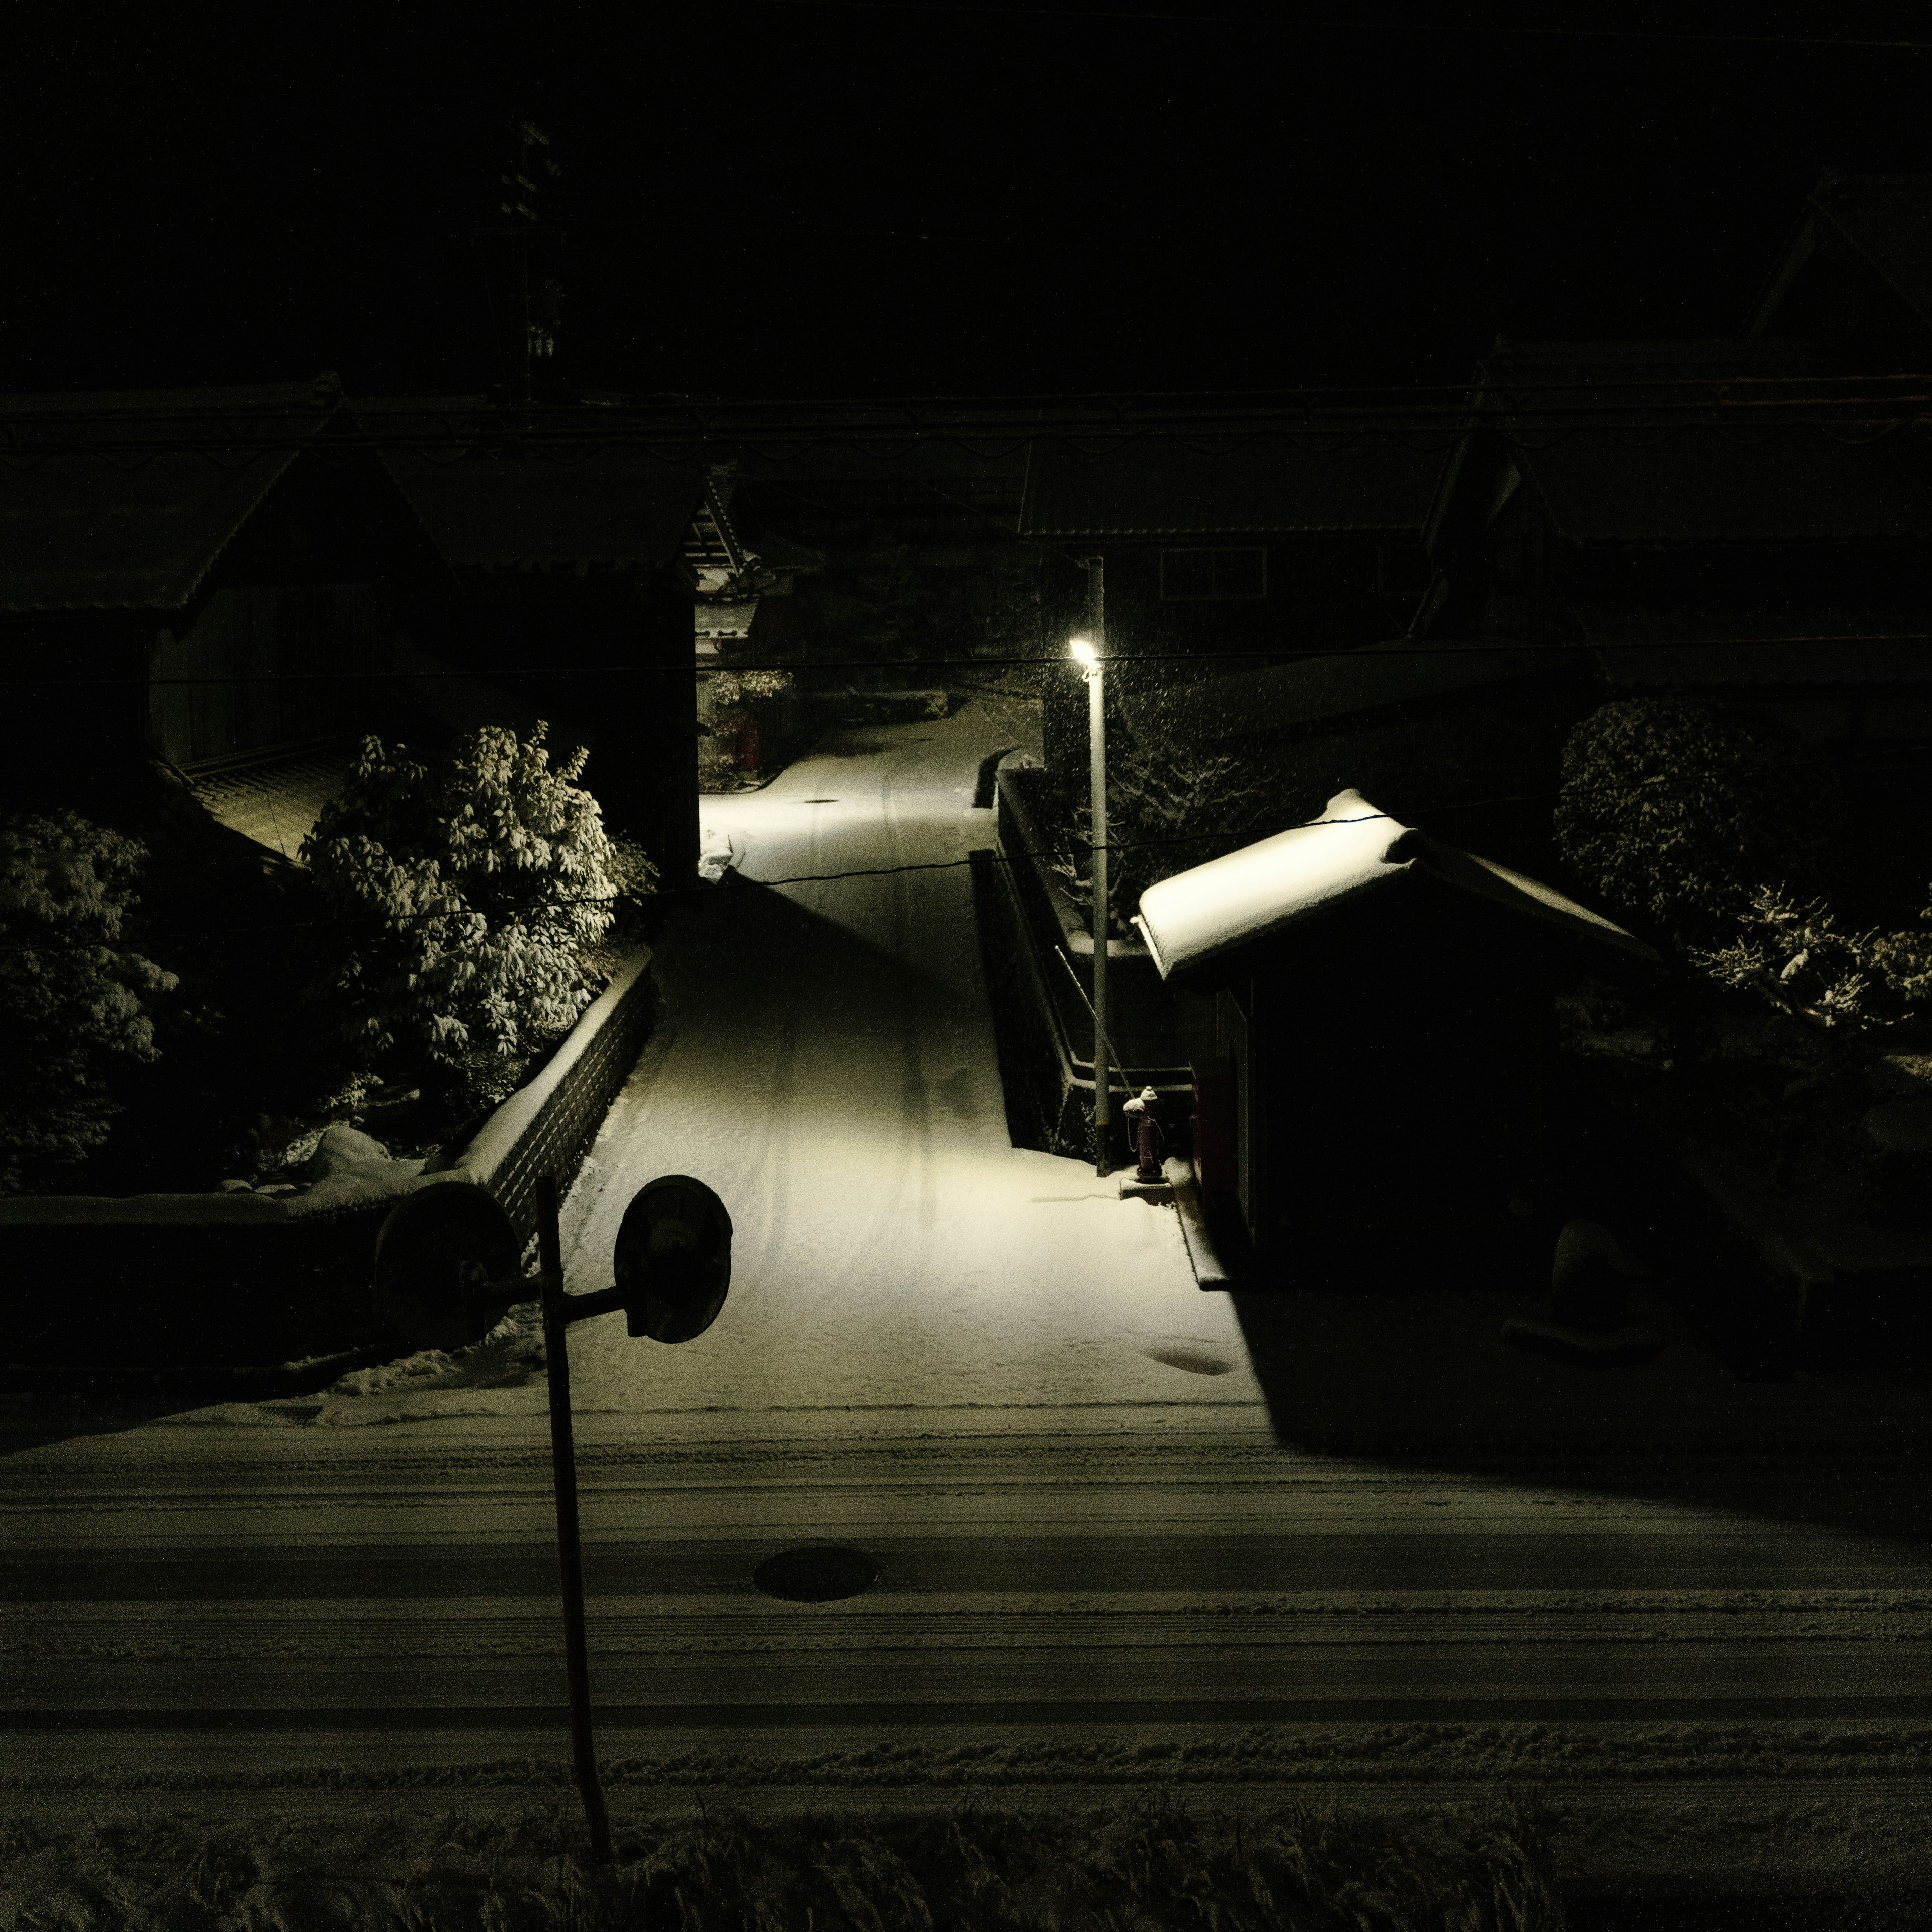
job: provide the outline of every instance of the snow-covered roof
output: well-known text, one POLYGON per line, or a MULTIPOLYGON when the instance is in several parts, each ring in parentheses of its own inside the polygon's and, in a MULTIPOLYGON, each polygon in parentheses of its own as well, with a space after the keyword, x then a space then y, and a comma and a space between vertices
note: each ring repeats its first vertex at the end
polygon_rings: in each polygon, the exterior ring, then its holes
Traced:
POLYGON ((15 611, 181 608, 272 488, 341 404, 338 379, 327 372, 310 381, 251 387, 0 396, 0 417, 16 450, 35 460, 0 470, 0 608, 15 611), (130 441, 154 446, 142 453, 118 447, 130 441))
POLYGON ((1544 884, 1445 844, 1380 812, 1358 792, 1348 789, 1330 799, 1322 817, 1159 882, 1142 892, 1136 924, 1164 979, 1187 971, 1370 893, 1431 884, 1491 903, 1503 910, 1649 961, 1658 956, 1640 940, 1544 884))
POLYGON ((701 473, 641 451, 613 448, 568 460, 496 460, 479 449, 456 461, 421 448, 384 450, 382 458, 444 557, 460 568, 586 564, 662 568, 679 556, 704 490, 701 473))
MULTIPOLYGON (((521 460, 506 430, 512 415, 475 396, 356 398, 347 410, 362 428, 392 439, 381 458, 443 557, 460 569, 574 566, 664 568, 680 554, 704 494, 704 472, 694 464, 635 446, 596 448, 562 458, 535 454, 521 460)), ((582 412, 550 410, 545 421, 580 423, 582 412)))
POLYGON ((1020 525, 1022 534, 1126 536, 1360 530, 1418 534, 1424 524, 1444 463, 1444 443, 1432 438, 1421 448, 1367 428, 1319 448, 1278 434, 1250 433, 1220 451, 1169 438, 1132 437, 1094 454, 1057 438, 1042 438, 1031 446, 1020 525))

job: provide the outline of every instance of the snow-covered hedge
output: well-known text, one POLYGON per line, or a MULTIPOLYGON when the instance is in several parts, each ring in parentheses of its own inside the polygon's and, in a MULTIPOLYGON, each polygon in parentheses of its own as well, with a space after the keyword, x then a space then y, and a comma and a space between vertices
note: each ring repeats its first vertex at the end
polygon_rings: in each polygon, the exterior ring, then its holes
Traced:
POLYGON ((462 1076, 478 1055, 507 1063, 572 1024, 592 998, 585 953, 610 927, 619 896, 650 892, 656 872, 641 852, 608 836, 596 800, 579 782, 588 754, 582 749, 554 768, 541 722, 526 739, 497 726, 478 728, 440 756, 419 758, 404 746, 365 738, 343 794, 327 806, 302 850, 334 922, 324 930, 311 998, 333 1016, 350 1064, 408 1077, 462 1076))
POLYGON ((16 1194, 44 1164, 76 1162, 100 1147, 119 1108, 110 1088, 116 1064, 156 1058, 150 1008, 154 995, 173 990, 176 979, 128 946, 123 930, 147 850, 138 842, 64 810, 44 815, 20 812, 0 819, 0 1194, 16 1194))
POLYGON ((567 1186, 648 1034, 651 1012, 648 948, 634 952, 534 1078, 500 1107, 468 1144, 434 1172, 417 1161, 392 1161, 378 1142, 346 1127, 324 1136, 315 1183, 303 1194, 272 1197, 248 1192, 108 1198, 41 1196, 0 1199, 0 1304, 8 1340, 4 1360, 99 1366, 274 1365, 379 1342, 371 1278, 376 1232, 397 1201, 418 1188, 457 1181, 479 1182, 497 1196, 521 1234, 532 1231, 536 1178, 546 1170, 567 1186))

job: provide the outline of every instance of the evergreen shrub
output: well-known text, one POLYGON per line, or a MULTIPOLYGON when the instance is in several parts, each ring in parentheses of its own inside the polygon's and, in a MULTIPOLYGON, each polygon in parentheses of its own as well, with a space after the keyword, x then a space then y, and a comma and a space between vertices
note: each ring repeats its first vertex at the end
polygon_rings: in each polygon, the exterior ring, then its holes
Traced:
POLYGON ((596 994, 595 946, 611 927, 618 896, 649 892, 656 871, 637 847, 612 841, 595 797, 580 784, 587 752, 553 767, 542 723, 524 740, 506 728, 482 727, 436 757, 366 737, 345 791, 325 809, 302 850, 331 920, 309 996, 332 1020, 345 1066, 424 1079, 458 1111, 497 1100, 517 1085, 525 1060, 567 1030, 596 994))
POLYGON ((1578 725, 1564 747, 1554 826, 1558 851, 1582 890, 1680 952, 1726 940, 1766 885, 1808 896, 1826 887, 1844 812, 1835 776, 1821 758, 1784 733, 1705 700, 1675 698, 1612 701, 1578 725))
MULTIPOLYGON (((1240 848, 1271 828, 1269 817, 1276 796, 1252 769, 1232 757, 1166 746, 1132 743, 1109 760, 1107 773, 1109 922, 1114 937, 1129 937, 1142 891, 1160 880, 1240 848)), ((1050 865, 1072 898, 1090 914, 1091 805, 1075 801, 1061 822, 1064 829, 1050 865)))
POLYGON ((155 1058, 153 996, 174 991, 177 978, 127 945, 124 928, 146 848, 68 809, 45 814, 16 813, 0 820, 0 1192, 14 1194, 44 1185, 50 1171, 80 1162, 102 1146, 122 1106, 112 1089, 116 1066, 155 1058))

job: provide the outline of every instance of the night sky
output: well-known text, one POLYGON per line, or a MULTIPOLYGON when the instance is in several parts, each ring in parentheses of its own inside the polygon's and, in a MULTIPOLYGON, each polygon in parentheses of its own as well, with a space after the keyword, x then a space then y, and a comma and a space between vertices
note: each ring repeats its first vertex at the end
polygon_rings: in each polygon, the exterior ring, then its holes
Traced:
MULTIPOLYGON (((503 242, 472 237, 496 212, 512 113, 550 130, 564 170, 544 207, 574 222, 549 263, 567 298, 551 380, 559 386, 747 395, 997 392, 1459 380, 1494 336, 1710 334, 1735 329, 1820 169, 1932 169, 1932 56, 1906 52, 1295 26, 1289 9, 1234 0, 1162 21, 1012 10, 718 1, 616 10, 426 5, 361 12, 262 5, 93 8, 32 0, 9 55, 6 388, 28 390, 285 380, 337 368, 352 392, 481 388, 500 379, 509 261, 503 242)), ((1932 30, 1922 9, 1394 4, 1352 17, 1880 36, 1932 30)))

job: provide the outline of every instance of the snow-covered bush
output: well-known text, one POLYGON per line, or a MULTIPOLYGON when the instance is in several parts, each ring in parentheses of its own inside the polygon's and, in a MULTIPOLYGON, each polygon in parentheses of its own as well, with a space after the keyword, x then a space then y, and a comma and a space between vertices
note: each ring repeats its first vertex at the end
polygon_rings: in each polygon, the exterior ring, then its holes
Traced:
POLYGON ((1554 826, 1558 850, 1581 886, 1680 950, 1723 943, 1764 881, 1808 895, 1819 890, 1844 810, 1834 777, 1821 760, 1782 734, 1700 700, 1672 698, 1617 700, 1603 706, 1576 728, 1564 748, 1554 826))
POLYGON ((724 668, 712 673, 710 690, 714 704, 722 706, 734 706, 747 699, 771 698, 790 688, 794 681, 789 671, 748 666, 741 669, 724 668))
POLYGON ((1821 1030, 1862 1032, 1911 1017, 1932 995, 1932 932, 1844 932, 1822 900, 1802 904, 1773 887, 1760 887, 1742 920, 1740 935, 1726 947, 1693 950, 1693 963, 1726 985, 1760 993, 1774 1007, 1821 1030))
POLYGON ((579 784, 586 752, 553 769, 542 724, 524 742, 507 728, 484 727, 434 758, 366 737, 346 790, 325 809, 302 850, 333 920, 310 997, 332 1014, 349 1064, 437 1076, 445 1088, 508 1090, 517 1059, 570 1027, 595 994, 585 954, 610 926, 618 895, 649 890, 652 873, 640 852, 613 845, 595 798, 579 784))
POLYGON ((122 943, 126 913, 137 902, 132 887, 147 850, 138 842, 64 810, 44 815, 19 813, 0 820, 0 1193, 30 1188, 43 1168, 83 1160, 104 1143, 119 1108, 110 1084, 116 1064, 156 1058, 151 996, 175 990, 176 978, 122 943))
MULTIPOLYGON (((1131 749, 1108 761, 1108 778, 1109 922, 1116 936, 1126 936, 1142 891, 1159 880, 1240 848, 1255 838, 1273 794, 1236 758, 1156 746, 1131 749)), ((1091 807, 1082 802, 1072 812, 1071 834, 1049 863, 1076 901, 1090 910, 1091 807)))

